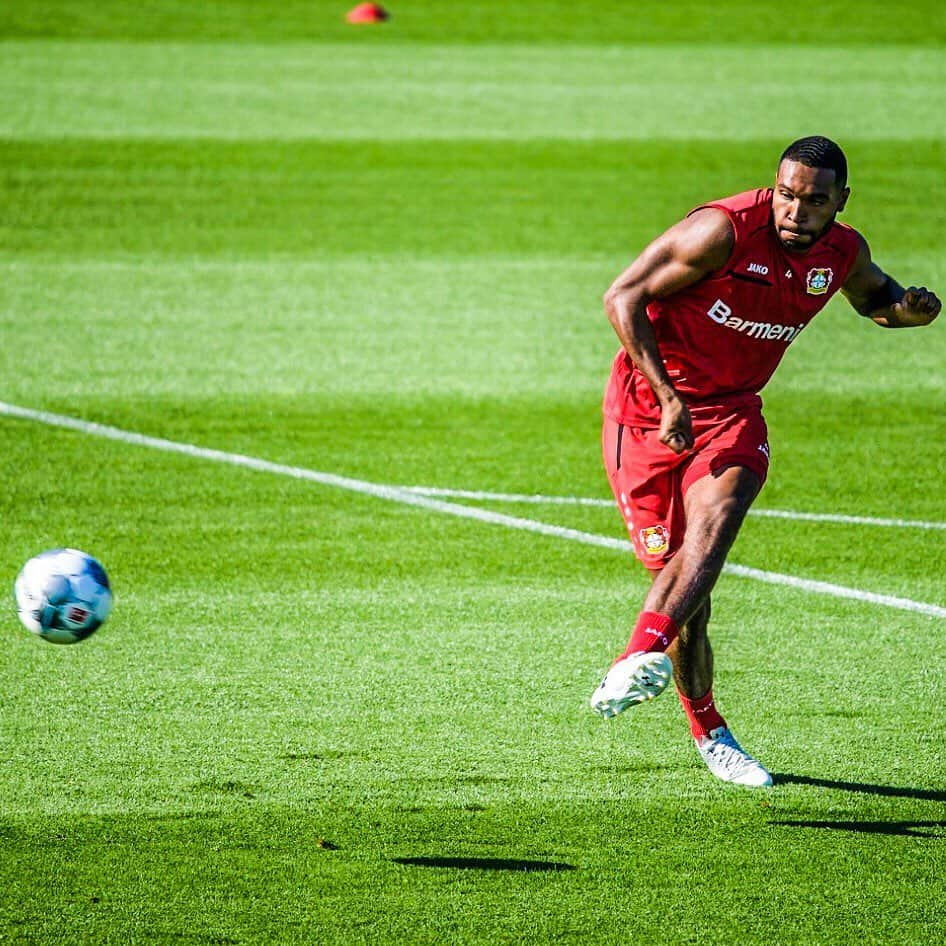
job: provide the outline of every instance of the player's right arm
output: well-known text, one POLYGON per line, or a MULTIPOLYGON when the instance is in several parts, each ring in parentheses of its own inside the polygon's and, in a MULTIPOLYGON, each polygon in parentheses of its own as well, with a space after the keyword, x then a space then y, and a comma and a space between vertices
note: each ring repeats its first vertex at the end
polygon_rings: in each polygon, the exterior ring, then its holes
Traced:
POLYGON ((733 250, 735 236, 731 222, 724 211, 714 208, 704 208, 688 216, 653 241, 614 282, 605 294, 604 303, 608 317, 625 350, 648 382, 661 406, 660 440, 677 454, 693 448, 692 424, 687 406, 671 382, 659 350, 654 330, 646 311, 647 305, 654 300, 667 297, 694 284, 725 265, 733 250))
POLYGON ((886 328, 914 327, 927 325, 935 319, 941 310, 942 304, 936 294, 925 287, 911 286, 905 289, 874 262, 867 241, 858 232, 859 248, 858 255, 841 289, 844 295, 859 314, 886 328))

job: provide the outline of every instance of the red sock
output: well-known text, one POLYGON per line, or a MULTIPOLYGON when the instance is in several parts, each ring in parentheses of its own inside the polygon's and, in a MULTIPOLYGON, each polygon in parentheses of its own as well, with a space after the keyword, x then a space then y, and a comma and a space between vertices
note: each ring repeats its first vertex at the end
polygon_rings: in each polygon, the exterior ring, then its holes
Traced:
POLYGON ((715 705, 711 688, 703 697, 691 700, 678 690, 679 699, 689 720, 691 733, 694 738, 708 735, 711 730, 726 726, 725 720, 719 713, 715 705))
POLYGON ((619 660, 635 652, 643 652, 666 651, 680 633, 676 624, 667 615, 656 612, 642 611, 639 616, 627 647, 619 660))

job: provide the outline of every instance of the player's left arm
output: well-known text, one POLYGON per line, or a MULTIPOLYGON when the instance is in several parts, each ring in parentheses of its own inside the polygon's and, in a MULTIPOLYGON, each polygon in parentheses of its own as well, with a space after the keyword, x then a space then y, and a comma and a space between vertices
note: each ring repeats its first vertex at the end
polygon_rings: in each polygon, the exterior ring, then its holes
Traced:
POLYGON ((859 314, 872 320, 881 327, 892 328, 912 327, 927 325, 935 319, 941 310, 941 302, 935 293, 923 287, 910 287, 905 289, 872 260, 869 245, 859 233, 860 247, 858 256, 841 288, 843 294, 859 314))

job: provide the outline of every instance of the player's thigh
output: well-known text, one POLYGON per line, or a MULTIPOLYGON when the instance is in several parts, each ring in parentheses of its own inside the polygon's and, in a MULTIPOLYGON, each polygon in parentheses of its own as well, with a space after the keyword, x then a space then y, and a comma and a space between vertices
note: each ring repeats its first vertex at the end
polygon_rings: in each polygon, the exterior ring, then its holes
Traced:
POLYGON ((690 486, 684 498, 687 523, 687 540, 707 546, 731 545, 752 503, 761 489, 762 481, 757 471, 736 463, 696 480, 690 486))
POLYGON ((766 425, 760 410, 756 406, 734 412, 705 427, 697 436, 697 449, 684 474, 681 485, 683 492, 688 531, 712 528, 730 532, 733 524, 737 528, 765 482, 769 465, 769 450, 766 425))

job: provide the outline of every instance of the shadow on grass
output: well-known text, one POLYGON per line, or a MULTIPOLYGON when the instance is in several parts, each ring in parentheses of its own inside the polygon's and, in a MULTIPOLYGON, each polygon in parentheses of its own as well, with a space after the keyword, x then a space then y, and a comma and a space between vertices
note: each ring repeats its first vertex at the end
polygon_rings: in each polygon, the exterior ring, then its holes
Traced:
POLYGON ((771 822, 777 826, 810 828, 860 833, 892 835, 934 839, 941 839, 945 837, 946 821, 893 821, 889 822, 851 821, 784 820, 771 822))
POLYGON ((463 857, 404 857, 391 859, 396 863, 408 866, 476 870, 534 872, 558 872, 576 870, 573 865, 558 862, 499 858, 463 857))
POLYGON ((946 802, 946 791, 938 790, 891 786, 863 783, 839 781, 785 773, 773 774, 774 785, 797 784, 839 790, 848 792, 881 796, 946 802))

